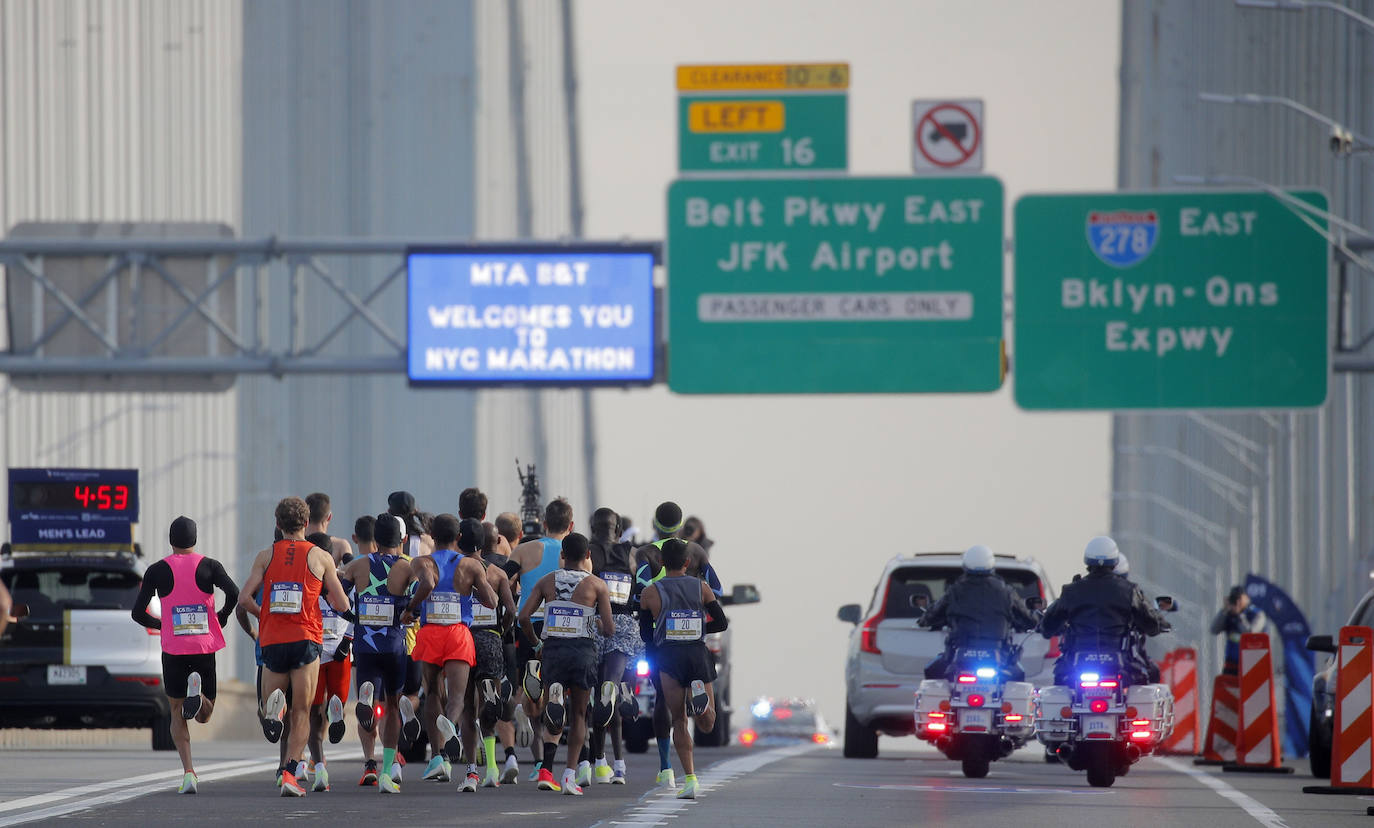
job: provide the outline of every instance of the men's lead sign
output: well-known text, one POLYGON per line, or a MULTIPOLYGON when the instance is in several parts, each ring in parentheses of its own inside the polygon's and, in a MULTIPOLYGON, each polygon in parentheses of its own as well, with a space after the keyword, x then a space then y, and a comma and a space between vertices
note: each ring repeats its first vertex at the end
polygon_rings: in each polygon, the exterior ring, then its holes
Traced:
MULTIPOLYGON (((1017 404, 1028 409, 1296 407, 1321 405, 1327 394, 1329 347, 1327 312, 1328 252, 1326 240, 1275 196, 1258 191, 1026 196, 1015 207, 1014 381, 1017 404)), ((1325 211, 1326 198, 1317 192, 1296 192, 1294 196, 1325 211)))
POLYGON ((668 192, 669 387, 690 393, 939 392, 996 390, 1001 382, 1003 200, 1001 183, 993 178, 680 179, 668 192))

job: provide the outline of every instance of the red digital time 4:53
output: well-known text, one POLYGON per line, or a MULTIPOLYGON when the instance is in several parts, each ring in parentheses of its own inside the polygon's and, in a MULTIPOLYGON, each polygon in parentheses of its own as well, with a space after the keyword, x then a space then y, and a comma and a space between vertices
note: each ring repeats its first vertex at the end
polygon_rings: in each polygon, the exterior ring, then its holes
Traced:
POLYGON ((128 487, 124 485, 102 485, 94 486, 77 484, 73 488, 73 499, 80 503, 83 508, 89 509, 122 511, 127 508, 129 492, 128 487))

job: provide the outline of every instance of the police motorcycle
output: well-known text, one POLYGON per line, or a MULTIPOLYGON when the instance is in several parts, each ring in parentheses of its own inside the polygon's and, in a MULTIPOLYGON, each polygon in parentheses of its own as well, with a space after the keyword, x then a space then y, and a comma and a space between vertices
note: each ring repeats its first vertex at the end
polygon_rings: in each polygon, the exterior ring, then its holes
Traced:
POLYGON ((1116 642, 1098 642, 1107 646, 1080 648, 1072 658, 1069 671, 1070 685, 1042 687, 1034 699, 1035 737, 1072 770, 1086 771, 1089 784, 1094 787, 1110 787, 1118 776, 1126 776, 1131 766, 1160 746, 1173 729, 1173 700, 1169 687, 1159 684, 1131 683, 1136 679, 1129 663, 1129 637, 1116 642))
POLYGON ((915 733, 918 738, 931 743, 949 759, 961 762, 964 775, 969 778, 983 778, 988 774, 991 762, 1004 758, 1027 743, 1034 731, 1034 687, 1030 682, 1008 680, 1010 669, 1018 663, 1023 640, 1008 648, 1000 642, 975 642, 955 648, 946 679, 926 679, 921 682, 915 696, 915 733))

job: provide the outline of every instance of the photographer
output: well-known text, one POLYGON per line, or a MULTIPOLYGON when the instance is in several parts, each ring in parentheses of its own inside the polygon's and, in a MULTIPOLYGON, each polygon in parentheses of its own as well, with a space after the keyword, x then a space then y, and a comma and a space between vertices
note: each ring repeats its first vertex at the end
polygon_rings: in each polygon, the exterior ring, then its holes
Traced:
POLYGON ((1211 634, 1226 634, 1223 671, 1223 675, 1238 675, 1239 652, 1241 636, 1245 633, 1263 632, 1266 621, 1264 614, 1256 607, 1252 606, 1249 597, 1242 586, 1234 586, 1228 593, 1225 604, 1211 623, 1211 634))

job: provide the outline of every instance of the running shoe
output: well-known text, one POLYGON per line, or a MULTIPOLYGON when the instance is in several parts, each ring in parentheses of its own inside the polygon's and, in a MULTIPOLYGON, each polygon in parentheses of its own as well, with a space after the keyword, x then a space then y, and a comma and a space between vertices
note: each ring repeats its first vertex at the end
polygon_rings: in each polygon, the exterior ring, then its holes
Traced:
POLYGON ((307 794, 294 774, 287 772, 282 772, 279 794, 283 797, 293 796, 294 797, 303 797, 307 794))
POLYGON ((543 687, 542 680, 542 665, 540 660, 532 660, 528 662, 525 676, 523 680, 523 687, 528 698, 537 700, 541 696, 543 687))
POLYGON ((592 767, 589 761, 580 762, 576 771, 576 784, 579 786, 590 786, 592 783, 592 767))
POLYGON ((693 773, 685 776, 682 788, 676 795, 676 799, 688 799, 695 800, 698 789, 698 783, 697 778, 693 773))
POLYGON ((439 755, 435 755, 429 762, 423 775, 423 779, 444 782, 451 781, 451 770, 444 766, 448 764, 443 757, 439 755))
POLYGON ((365 768, 358 784, 360 787, 375 786, 378 784, 378 769, 376 759, 370 759, 365 762, 365 768))
POLYGON ((542 762, 536 762, 528 778, 529 781, 537 781, 543 768, 542 762))
POLYGON ((402 720, 401 737, 402 745, 407 746, 413 743, 420 735, 421 728, 419 720, 416 718, 413 704, 407 696, 402 695, 396 704, 402 720))
POLYGON ((570 769, 565 769, 564 774, 562 779, 561 790, 564 795, 583 796, 583 790, 577 781, 577 773, 570 769))
POLYGON ((564 695, 563 688, 560 683, 554 682, 548 687, 548 698, 544 712, 545 723, 552 733, 561 733, 566 720, 566 710, 564 704, 564 695))
POLYGON ((442 751, 448 759, 461 761, 463 750, 457 731, 452 721, 440 714, 437 718, 436 725, 442 741, 442 751))
POLYGON ((501 783, 499 775, 496 768, 488 768, 482 783, 482 788, 495 788, 499 787, 501 783))
POLYGON ((282 719, 286 708, 286 695, 279 689, 275 689, 268 697, 265 704, 261 723, 264 734, 268 741, 275 744, 280 740, 284 727, 282 719))
POLYGON ((499 690, 499 698, 503 704, 508 703, 513 695, 513 688, 508 677, 504 675, 500 677, 499 690))
POLYGON ((372 682, 368 681, 360 685, 358 689, 358 701, 355 706, 355 713, 359 726, 364 730, 370 733, 375 729, 374 686, 372 682))
POLYGON ((327 708, 328 732, 328 737, 331 744, 338 744, 345 735, 345 726, 342 700, 336 695, 332 695, 329 700, 327 708))
MULTIPOLYGON (((186 696, 183 700, 181 712, 183 719, 189 720, 194 719, 201 709, 203 684, 201 675, 197 672, 191 672, 188 678, 186 696)), ((192 793, 196 792, 193 785, 192 793)))
POLYGON ((604 758, 598 760, 595 765, 594 771, 595 781, 598 784, 610 784, 614 776, 612 769, 604 758))
POLYGON ((397 754, 397 761, 393 762, 389 774, 397 784, 403 782, 403 773, 404 763, 401 759, 400 754, 397 754))
POLYGON ((197 776, 192 772, 186 772, 178 790, 178 794, 197 794, 197 776))
POLYGON ((459 785, 458 792, 465 792, 476 793, 481 781, 477 773, 473 772, 466 773, 464 781, 459 785))
POLYGON ((518 779, 520 770, 518 760, 515 755, 507 756, 501 778, 501 784, 518 784, 518 779))
POLYGON ((493 721, 498 718, 503 705, 502 701, 499 697, 496 683, 490 679, 484 679, 480 684, 481 711, 480 716, 483 721, 493 721))
POLYGON ((321 762, 316 765, 315 774, 315 779, 313 787, 313 792, 325 792, 330 790, 329 777, 327 769, 324 762, 321 762))
POLYGON ((555 780, 552 773, 547 769, 541 767, 538 772, 537 783, 537 790, 557 792, 561 790, 560 785, 555 780))
POLYGON ((308 780, 309 773, 312 772, 312 767, 303 759, 297 761, 297 765, 296 776, 299 781, 304 781, 308 780))
POLYGON ((668 789, 675 789, 677 786, 675 782, 674 773, 672 769, 667 769, 659 772, 656 781, 658 785, 668 789))
POLYGON ((400 794, 400 788, 397 782, 393 780, 390 775, 384 773, 379 776, 378 783, 379 791, 384 794, 400 794))
POLYGON ((615 714, 618 691, 614 682, 605 681, 600 686, 595 695, 595 699, 592 705, 592 715, 589 720, 593 726, 607 727, 615 714))
POLYGON ((618 697, 620 710, 621 720, 635 721, 640 715, 638 700, 626 682, 621 682, 619 686, 618 697))
POLYGON ((611 784, 623 785, 627 784, 626 771, 624 760, 616 760, 613 766, 613 776, 611 780, 611 784))
POLYGON ((710 700, 703 682, 699 679, 692 681, 688 698, 687 709, 688 715, 693 717, 702 715, 708 710, 710 700))
POLYGON ((526 748, 532 744, 534 739, 534 733, 532 725, 522 705, 516 705, 514 709, 513 720, 516 742, 519 747, 526 748))

